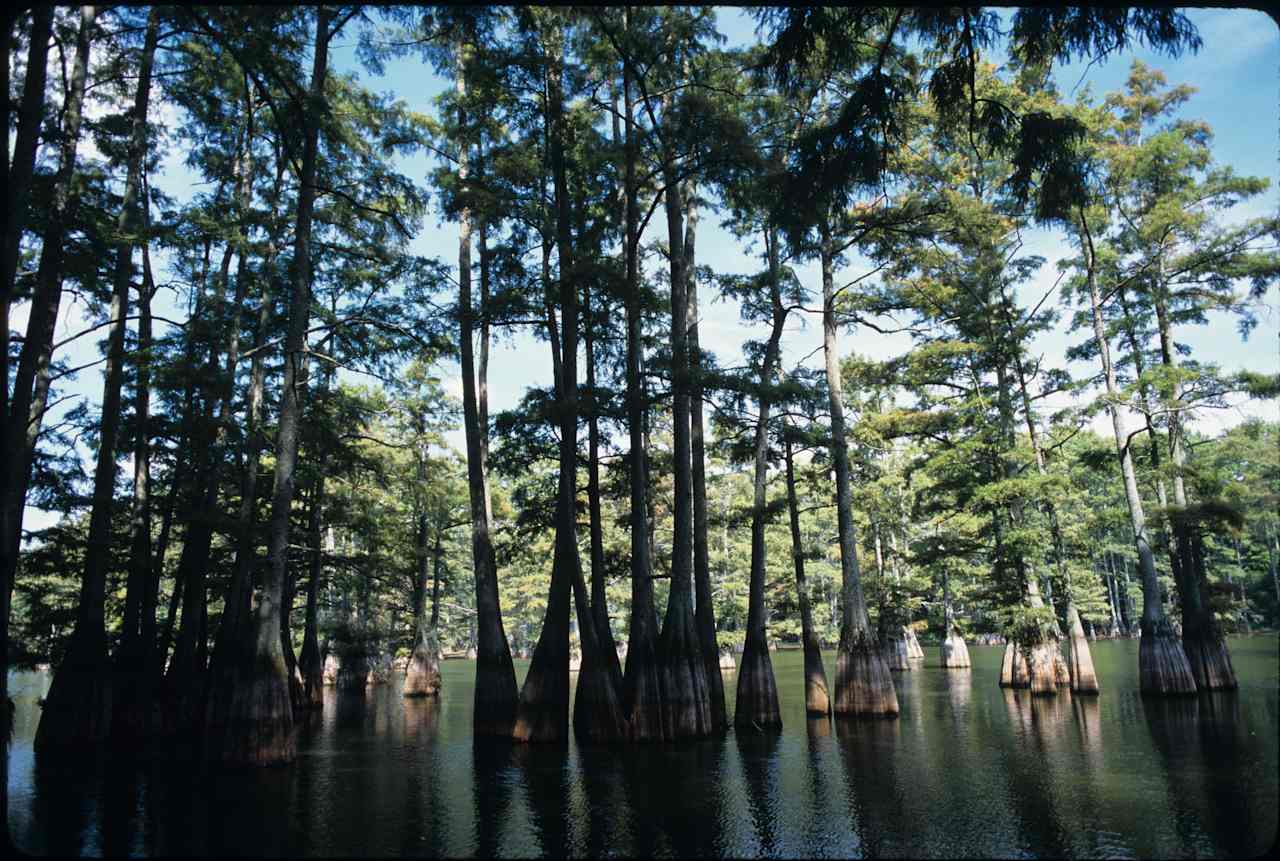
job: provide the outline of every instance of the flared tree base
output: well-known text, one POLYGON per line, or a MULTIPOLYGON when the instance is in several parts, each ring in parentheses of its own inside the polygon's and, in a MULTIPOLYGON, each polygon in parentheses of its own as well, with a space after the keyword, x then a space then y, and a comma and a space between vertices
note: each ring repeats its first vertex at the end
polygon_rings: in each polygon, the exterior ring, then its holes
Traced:
POLYGON ((614 686, 612 675, 605 656, 587 654, 584 658, 577 675, 577 682, 573 713, 573 729, 575 737, 581 742, 596 743, 610 743, 627 740, 630 735, 630 728, 626 719, 620 692, 614 686))
POLYGON ((904 626, 904 635, 907 645, 908 658, 911 660, 923 660, 925 656, 922 646, 920 645, 918 637, 914 629, 909 626, 904 626))
POLYGON ((805 643, 804 648, 805 696, 806 712, 810 715, 827 715, 831 708, 831 698, 818 642, 812 640, 805 643))
POLYGON ((1091 655, 1091 651, 1088 642, 1082 635, 1074 636, 1069 640, 1068 665, 1070 673, 1070 688, 1073 693, 1082 694, 1099 694, 1099 686, 1091 655))
POLYGON ((629 648, 624 675, 624 699, 632 741, 652 742, 661 741, 669 736, 663 724, 662 684, 654 646, 648 643, 629 648))
POLYGON ((734 721, 735 728, 740 732, 760 732, 781 729, 782 725, 774 674, 768 649, 759 641, 747 641, 737 679, 736 702, 734 721))
POLYGON ((111 668, 107 658, 105 636, 74 634, 62 662, 56 670, 42 709, 34 740, 34 749, 43 756, 65 753, 79 755, 86 750, 101 746, 109 736, 112 712, 111 668))
POLYGON ((971 659, 965 641, 959 632, 954 630, 946 637, 941 646, 941 667, 949 669, 967 669, 971 667, 971 659))
POLYGON ((1055 649, 1052 660, 1053 660, 1055 683, 1057 686, 1066 687, 1070 685, 1071 679, 1070 670, 1066 659, 1059 650, 1055 649))
POLYGON ((112 714, 110 724, 110 743, 116 747, 130 749, 144 746, 153 740, 161 723, 160 707, 156 700, 154 679, 146 670, 142 662, 124 659, 118 662, 113 670, 112 689, 112 714))
POLYGON ((282 655, 254 657, 233 695, 225 728, 209 737, 206 749, 209 759, 228 767, 265 766, 292 763, 297 756, 292 703, 289 691, 289 675, 282 655))
POLYGON ((1003 688, 1026 688, 1030 686, 1027 664, 1021 649, 1012 640, 1006 643, 1002 658, 1001 670, 999 678, 999 686, 1003 688))
POLYGON ((1227 644, 1217 629, 1193 633, 1183 632, 1182 645, 1199 691, 1210 691, 1233 690, 1239 688, 1227 644))
POLYGON ((662 691, 663 725, 670 740, 711 736, 716 732, 712 718, 705 662, 701 656, 692 610, 683 599, 673 598, 682 605, 669 606, 667 618, 657 649, 659 677, 662 691))
POLYGON ((1139 667, 1140 691, 1144 694, 1163 696, 1175 696, 1193 694, 1197 691, 1194 675, 1181 642, 1168 627, 1167 622, 1160 631, 1143 630, 1139 643, 1139 667))
POLYGON ((441 686, 438 645, 434 638, 428 638, 419 642, 415 647, 409 659, 403 687, 403 697, 434 697, 439 695, 441 686))
POLYGON ((835 689, 834 714, 838 716, 863 717, 896 717, 899 713, 899 705, 891 674, 872 638, 864 635, 851 642, 846 638, 842 638, 837 655, 835 689))
POLYGON ((890 671, 896 672, 907 671, 911 669, 908 643, 904 635, 888 637, 883 643, 882 652, 885 663, 890 671))

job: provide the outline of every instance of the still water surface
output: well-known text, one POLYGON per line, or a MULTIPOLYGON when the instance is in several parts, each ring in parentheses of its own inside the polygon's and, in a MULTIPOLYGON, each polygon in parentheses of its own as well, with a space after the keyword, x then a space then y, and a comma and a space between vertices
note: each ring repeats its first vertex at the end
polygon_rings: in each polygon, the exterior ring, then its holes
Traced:
MULTIPOLYGON (((1000 648, 971 646, 971 671, 941 670, 936 647, 916 671, 895 674, 902 714, 898 721, 807 720, 803 711, 802 660, 798 651, 773 655, 785 729, 771 738, 735 734, 703 742, 601 749, 576 745, 522 746, 471 739, 472 663, 444 662, 444 698, 438 703, 403 700, 398 683, 370 688, 364 698, 326 690, 324 708, 299 734, 299 760, 292 766, 238 774, 203 773, 196 766, 106 757, 88 772, 34 759, 31 743, 48 674, 15 673, 16 724, 8 775, 10 832, 17 847, 32 854, 324 856, 667 856, 899 857, 1030 856, 1116 857, 1257 856, 1276 845, 1278 798, 1277 636, 1231 639, 1241 691, 1173 701, 1147 700, 1136 692, 1136 641, 1094 643, 1102 696, 1037 698, 997 687, 1000 648)), ((735 677, 725 675, 731 710, 735 677)))

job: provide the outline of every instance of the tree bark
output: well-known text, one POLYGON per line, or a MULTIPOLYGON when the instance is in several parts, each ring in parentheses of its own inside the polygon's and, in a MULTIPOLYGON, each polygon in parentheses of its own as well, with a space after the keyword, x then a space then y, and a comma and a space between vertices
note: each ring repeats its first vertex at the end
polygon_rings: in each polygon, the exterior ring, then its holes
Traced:
MULTIPOLYGON (((33 458, 47 398, 54 335, 62 288, 62 258, 83 109, 91 36, 97 8, 84 5, 81 14, 52 207, 42 247, 31 308, 8 414, 4 497, 6 533, 0 539, 6 552, 3 574, 6 600, 12 588, 20 542, 21 521, 33 458)), ((33 746, 40 752, 68 751, 101 744, 109 732, 111 705, 105 629, 105 575, 104 566, 87 566, 82 580, 76 623, 64 657, 53 678, 37 728, 33 746)), ((3 612, 7 634, 8 600, 3 612)))
POLYGON ((686 210, 684 245, 684 272, 686 280, 690 373, 689 390, 692 473, 695 620, 708 683, 708 693, 713 728, 719 733, 728 728, 723 679, 719 662, 720 651, 717 637, 709 565, 707 501, 706 495, 703 367, 699 340, 698 307, 695 246, 698 217, 694 189, 691 183, 685 200, 686 210))
POLYGON ((804 662, 806 713, 827 715, 830 710, 830 696, 821 654, 821 646, 814 632, 805 569, 791 440, 789 436, 784 436, 784 442, 788 511, 799 609, 801 618, 802 641, 804 662))
MULTIPOLYGON (((1185 432, 1181 412, 1182 388, 1175 379, 1168 419, 1168 435, 1174 494, 1173 533, 1177 550, 1179 591, 1181 598, 1183 622, 1182 643, 1199 690, 1235 690, 1238 684, 1224 635, 1204 597, 1207 580, 1202 554, 1198 552, 1199 525, 1190 521, 1187 515, 1188 500, 1184 477, 1186 466, 1185 432)), ((1176 374, 1178 366, 1174 353, 1170 318, 1163 280, 1163 256, 1161 258, 1154 297, 1162 363, 1167 370, 1176 374)))
MULTIPOLYGON (((502 624, 495 559, 492 546, 490 505, 485 468, 487 423, 482 423, 475 379, 476 374, 473 343, 474 315, 471 298, 471 245, 472 217, 470 207, 463 207, 460 218, 459 281, 460 353, 469 492, 472 526, 472 548, 476 595, 477 653, 473 729, 477 735, 510 736, 518 695, 510 650, 502 624)), ((460 97, 465 97, 471 47, 461 43, 456 49, 458 64, 456 87, 460 97)), ((468 175, 468 146, 464 142, 459 152, 459 179, 465 185, 468 175)), ((459 125, 465 125, 465 117, 459 116, 459 125)))
POLYGON ((843 410, 839 356, 837 350, 834 299, 834 265, 829 231, 825 223, 822 227, 823 341, 831 421, 831 454, 836 476, 837 513, 842 575, 842 617, 836 669, 834 714, 846 716, 897 716, 899 707, 891 675, 880 653, 879 643, 870 627, 861 586, 853 518, 850 467, 843 410))
MULTIPOLYGON (((658 656, 662 671, 665 718, 672 739, 707 735, 715 731, 711 715, 707 677, 694 618, 692 599, 692 492, 686 278, 684 271, 682 194, 675 175, 674 155, 667 142, 663 170, 670 265, 671 303, 670 334, 672 363, 673 463, 674 490, 671 583, 667 608, 659 640, 658 656)), ((670 109, 671 96, 664 96, 664 113, 670 109)))
POLYGON ((1100 356, 1117 451, 1142 579, 1144 603, 1139 654, 1140 690, 1145 693, 1168 695, 1195 693, 1196 683, 1182 644, 1176 639, 1161 604, 1160 589, 1147 530, 1145 517, 1129 448, 1129 436, 1117 402, 1118 387, 1102 320, 1100 292, 1096 282, 1094 249, 1088 223, 1081 213, 1080 227, 1094 333, 1100 356))
POLYGON ((767 503, 768 439, 772 397, 770 388, 774 385, 779 363, 780 341, 787 314, 781 300, 781 269, 777 231, 771 228, 765 234, 769 272, 772 327, 762 362, 754 445, 753 499, 751 530, 751 552, 747 625, 743 652, 737 674, 737 695, 734 722, 736 731, 780 729, 782 725, 775 681, 767 641, 764 584, 767 563, 765 538, 767 503))
POLYGON ((293 761, 296 752, 288 673, 281 645, 280 613, 283 600, 288 561, 287 557, 303 390, 307 376, 306 334, 310 313, 311 291, 310 239, 316 191, 316 168, 320 118, 325 108, 324 93, 332 12, 324 7, 316 8, 316 34, 312 74, 303 120, 305 140, 300 174, 283 386, 276 445, 276 462, 269 533, 268 564, 254 618, 254 658, 245 683, 237 688, 231 707, 228 731, 213 754, 225 764, 262 765, 293 761))
MULTIPOLYGON (((134 103, 126 187, 118 224, 122 237, 118 242, 111 326, 99 450, 86 560, 86 575, 105 579, 110 537, 110 511, 114 489, 116 440, 119 422, 125 323, 128 313, 128 293, 133 274, 133 235, 144 222, 138 215, 146 149, 146 122, 153 60, 158 38, 158 12, 154 7, 149 14, 134 103)), ((149 355, 151 332, 149 272, 145 272, 139 292, 139 348, 136 405, 138 424, 134 452, 134 481, 131 552, 121 644, 114 667, 112 735, 115 742, 133 744, 147 737, 150 691, 144 687, 146 660, 139 625, 150 562, 149 445, 147 422, 149 407, 149 355)))
MULTIPOLYGON (((657 658, 657 631, 652 579, 652 561, 648 511, 648 476, 645 436, 647 405, 641 372, 642 360, 642 302, 639 272, 639 209, 636 171, 638 148, 630 74, 624 63, 622 74, 625 129, 624 165, 625 223, 624 249, 626 278, 626 384, 629 442, 630 535, 632 592, 628 647, 624 672, 625 702, 633 738, 638 741, 659 741, 667 737, 664 716, 661 675, 657 658)), ((624 22, 629 28, 629 10, 624 9, 624 22)))

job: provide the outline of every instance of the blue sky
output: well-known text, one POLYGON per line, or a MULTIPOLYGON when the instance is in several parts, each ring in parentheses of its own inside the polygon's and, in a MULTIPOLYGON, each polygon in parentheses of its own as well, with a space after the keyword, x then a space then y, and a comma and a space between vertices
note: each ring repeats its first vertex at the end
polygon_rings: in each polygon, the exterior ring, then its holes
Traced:
MULTIPOLYGON (((1280 179, 1280 43, 1276 26, 1266 14, 1254 10, 1194 9, 1188 12, 1205 42, 1199 54, 1174 59, 1141 49, 1094 64, 1079 62, 1060 67, 1055 74, 1064 94, 1088 84, 1096 98, 1123 85, 1133 58, 1164 71, 1170 84, 1190 83, 1198 90, 1182 110, 1183 117, 1205 120, 1214 131, 1215 160, 1234 166, 1239 174, 1269 177, 1272 186, 1264 195, 1228 214, 1228 221, 1276 212, 1280 179)), ((1260 323, 1247 342, 1242 341, 1231 318, 1215 313, 1208 326, 1177 333, 1201 361, 1216 362, 1228 370, 1246 368, 1270 374, 1280 370, 1280 294, 1274 287, 1257 310, 1260 323)), ((451 83, 414 58, 388 63, 385 76, 372 76, 359 67, 354 55, 353 31, 340 37, 332 48, 333 69, 354 72, 373 90, 393 93, 415 110, 434 114, 433 98, 451 83)), ((552 375, 546 345, 526 331, 497 345, 490 366, 491 413, 514 405, 529 385, 548 385, 552 375)), ((761 330, 741 323, 735 303, 708 300, 709 288, 702 288, 700 335, 703 347, 714 352, 722 365, 739 364, 743 340, 762 337, 761 330)), ((717 213, 703 212, 698 237, 698 261, 720 272, 748 273, 760 269, 759 257, 719 227, 717 213)), ((1035 229, 1025 235, 1024 253, 1042 255, 1048 261, 1039 275, 1021 288, 1022 303, 1034 303, 1057 279, 1056 260, 1071 253, 1060 235, 1035 229)), ((821 366, 821 330, 815 319, 799 315, 784 334, 784 368, 809 355, 806 365, 821 366)), ((457 225, 432 214, 412 246, 416 253, 456 261, 457 225)), ((910 347, 907 336, 888 336, 862 329, 841 333, 841 350, 886 359, 910 347)), ((1280 420, 1279 403, 1241 401, 1236 408, 1205 415, 1199 426, 1204 432, 1217 432, 1252 414, 1280 420)), ((196 191, 199 179, 181 164, 181 152, 172 152, 163 173, 152 181, 183 201, 196 191)), ((717 22, 732 46, 754 40, 754 24, 742 8, 720 8, 717 22)), ((1066 335, 1065 324, 1039 338, 1033 350, 1059 365, 1066 346, 1079 340, 1080 334, 1066 335)), ((63 393, 82 392, 95 410, 100 402, 101 371, 87 371, 63 393)), ((84 306, 64 303, 57 339, 84 327, 84 306)), ((83 338, 57 357, 76 364, 97 358, 95 339, 83 338)), ((401 161, 400 171, 424 183, 433 161, 421 154, 401 161)), ((57 515, 28 508, 25 526, 30 530, 49 524, 57 515)), ((446 364, 439 369, 449 391, 461 394, 457 366, 446 364)), ((817 266, 801 265, 796 273, 808 287, 820 287, 817 266)), ((863 274, 866 267, 856 260, 836 277, 839 284, 863 274)), ((644 239, 664 238, 665 222, 655 217, 644 239)), ((18 308, 12 322, 15 329, 25 327, 25 309, 18 308)), ((463 450, 460 430, 449 437, 455 448, 463 450)), ((1064 395, 1048 407, 1064 407, 1070 402, 1064 395)), ((1083 376, 1091 368, 1072 368, 1083 376)))

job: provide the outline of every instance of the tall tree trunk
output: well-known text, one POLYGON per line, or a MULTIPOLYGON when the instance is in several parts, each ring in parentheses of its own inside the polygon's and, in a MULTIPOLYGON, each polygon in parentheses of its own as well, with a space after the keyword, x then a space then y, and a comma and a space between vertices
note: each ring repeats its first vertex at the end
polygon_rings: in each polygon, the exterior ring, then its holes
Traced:
MULTIPOLYGON (((590 594, 591 613, 598 642, 616 695, 621 698, 622 686, 622 670, 609 617, 606 588, 607 578, 603 538, 603 519, 601 501, 600 472, 599 392, 596 381, 595 326, 590 279, 583 279, 583 306, 586 385, 589 397, 588 428, 588 505, 591 569, 590 594)), ((576 209, 580 236, 585 236, 585 207, 580 199, 576 209)))
MULTIPOLYGON (((12 507, 6 525, 18 530, 0 537, 13 560, 6 560, 5 591, 10 589, 16 564, 21 518, 35 445, 44 411, 44 397, 33 395, 43 376, 46 394, 54 333, 61 292, 61 262, 81 120, 89 53, 90 32, 94 24, 96 7, 84 6, 82 10, 52 210, 43 243, 32 304, 10 408, 6 453, 7 475, 5 504, 12 507)), ((63 660, 54 675, 33 741, 37 751, 71 751, 103 742, 109 731, 111 705, 105 627, 105 556, 92 543, 87 551, 75 626, 63 660)), ((114 393, 117 404, 104 404, 104 417, 112 409, 104 431, 112 450, 100 458, 95 483, 95 504, 104 487, 107 501, 100 508, 98 530, 90 532, 99 547, 109 541, 111 486, 105 482, 114 478, 114 450, 118 411, 121 349, 109 349, 108 379, 104 397, 114 393)), ((120 307, 118 262, 113 312, 118 319, 112 329, 123 327, 124 309, 120 307)), ((118 334, 113 330, 111 342, 113 348, 118 334)))
POLYGON ((728 728, 723 678, 721 673, 709 565, 707 500, 706 495, 703 369, 699 338, 695 244, 697 221, 696 191, 691 183, 685 200, 686 210, 684 245, 684 272, 686 280, 690 374, 689 390, 693 504, 693 525, 695 617, 700 647, 706 670, 712 724, 715 731, 720 732, 728 728))
POLYGON ((870 628, 860 578, 853 518, 850 467, 843 410, 839 355, 837 351, 834 288, 834 263, 829 230, 825 222, 822 226, 823 342, 831 421, 831 453, 836 475, 836 493, 842 581, 842 617, 836 669, 834 714, 855 716, 897 716, 899 707, 891 675, 883 659, 875 634, 870 628))
POLYGON ((821 654, 821 646, 814 631, 804 564, 804 553, 801 533, 791 438, 784 430, 784 449, 786 473, 787 498, 793 557, 800 615, 804 664, 806 713, 827 715, 830 710, 830 695, 821 654))
POLYGON ((1199 690, 1235 690, 1238 684, 1224 635, 1204 597, 1207 581, 1202 554, 1197 552, 1200 526, 1190 520, 1187 514, 1188 502, 1184 477, 1186 466, 1185 430, 1182 414, 1182 387, 1176 380, 1178 367, 1174 352, 1170 317, 1163 280, 1163 258, 1162 256, 1154 297, 1162 364, 1168 372, 1175 375, 1168 419, 1169 452, 1173 470, 1174 512, 1172 519, 1178 567, 1176 571, 1181 599, 1183 622, 1182 643, 1199 690))
POLYGON ((754 443, 753 499, 751 530, 751 552, 747 627, 743 652, 737 675, 737 695, 734 722, 737 731, 778 729, 782 725, 775 681, 767 641, 764 583, 767 563, 765 537, 767 505, 768 436, 772 399, 771 388, 775 383, 779 360, 780 342, 787 313, 781 302, 781 269, 777 231, 771 228, 765 234, 769 273, 771 306, 773 310, 772 327, 761 366, 760 389, 757 396, 758 412, 754 443))
MULTIPOLYGON (((246 548, 246 531, 251 536, 256 500, 256 475, 258 460, 256 451, 247 458, 239 457, 247 471, 241 477, 241 497, 234 536, 237 551, 224 599, 223 614, 210 659, 205 721, 207 730, 212 733, 220 732, 225 723, 234 689, 240 682, 251 656, 247 648, 252 591, 253 545, 251 538, 246 548)), ((239 254, 229 340, 221 389, 217 437, 219 450, 226 448, 225 436, 233 413, 232 406, 237 365, 240 359, 240 328, 248 285, 249 217, 252 201, 254 118, 253 89, 245 79, 245 124, 242 150, 238 157, 237 207, 240 224, 236 245, 239 254)), ((251 371, 249 399, 248 435, 241 447, 254 447, 259 417, 253 414, 256 408, 260 413, 261 390, 256 391, 251 371)), ((267 307, 260 308, 255 341, 261 343, 267 307)), ((269 270, 275 253, 269 250, 264 265, 269 270)), ((264 283, 262 298, 268 298, 269 290, 264 283)), ((277 165, 278 181, 284 165, 277 165)))
MULTIPOLYGON (((471 297, 471 244, 472 218, 470 208, 465 206, 460 214, 459 274, 460 362, 461 368, 469 493, 472 528, 472 548, 476 595, 477 657, 474 697, 473 728, 477 735, 509 736, 513 725, 518 694, 510 650, 502 623, 495 558, 492 545, 490 505, 485 468, 487 423, 483 423, 477 393, 473 339, 475 314, 471 297)), ((456 49, 458 64, 456 87, 460 97, 465 99, 471 46, 461 43, 456 49)), ((459 179, 465 185, 468 175, 468 146, 464 143, 459 152, 459 179)), ((465 125, 465 117, 459 117, 459 125, 465 125)))
POLYGON ((276 445, 276 462, 269 533, 268 564, 254 618, 254 662, 244 684, 240 685, 232 702, 228 730, 215 756, 225 763, 262 765, 292 761, 296 755, 288 672, 281 645, 280 612, 284 597, 290 526, 303 390, 307 375, 306 333, 310 314, 310 238, 316 190, 315 180, 320 118, 325 108, 324 93, 332 12, 324 7, 316 8, 316 35, 312 75, 306 108, 302 117, 305 138, 299 185, 291 291, 285 349, 285 367, 276 445))
MULTIPOLYGON (((659 642, 658 655, 662 671, 664 708, 671 739, 701 736, 715 732, 710 709, 708 681, 693 613, 692 572, 692 492, 686 278, 684 271, 683 232, 683 196, 675 174, 674 156, 667 142, 664 155, 663 174, 670 264, 671 310, 670 322, 674 489, 671 587, 659 642)), ((670 108, 671 96, 663 98, 664 115, 670 108)))
MULTIPOLYGON (((131 549, 122 638, 114 666, 112 740, 130 745, 147 737, 151 728, 146 722, 151 691, 144 685, 147 675, 140 619, 150 564, 149 441, 147 418, 149 407, 149 352, 151 339, 150 274, 146 269, 139 292, 138 379, 135 402, 138 421, 134 451, 134 487, 131 520, 131 549)), ((114 483, 114 453, 118 422, 127 298, 133 274, 133 233, 147 220, 138 218, 141 183, 146 151, 146 119, 153 59, 158 37, 158 12, 153 7, 148 20, 135 100, 125 192, 118 224, 123 238, 118 243, 112 325, 103 404, 102 431, 86 560, 86 577, 92 566, 98 566, 93 575, 105 578, 106 555, 109 551, 109 511, 114 483), (104 508, 98 534, 93 533, 100 502, 104 508)))
POLYGON ((1147 531, 1145 517, 1129 446, 1129 437, 1119 405, 1113 402, 1118 396, 1118 387, 1102 320, 1100 292, 1096 282, 1095 257, 1091 233, 1086 219, 1081 212, 1080 223, 1094 334, 1100 354, 1111 418, 1142 580, 1144 602, 1139 653, 1140 690, 1145 693, 1168 695, 1196 692, 1196 682, 1182 645, 1175 636, 1162 607, 1159 584, 1147 531))
POLYGON ((953 599, 950 582, 950 572, 945 566, 942 573, 943 585, 944 638, 941 647, 941 667, 949 669, 967 669, 971 667, 971 661, 966 644, 957 626, 953 599))
MULTIPOLYGON (((69 91, 65 106, 58 170, 54 180, 52 206, 45 229, 27 327, 11 393, 7 389, 0 431, 6 456, 0 472, 0 673, 3 690, 7 696, 9 614, 21 540, 21 526, 35 445, 43 419, 44 399, 37 390, 47 391, 53 340, 62 289, 61 262, 81 124, 91 36, 97 8, 84 5, 81 12, 69 91)), ((22 190, 28 150, 34 166, 34 155, 43 113, 43 81, 28 73, 28 84, 40 83, 40 103, 37 107, 35 93, 24 93, 23 114, 10 174, 9 222, 6 231, 6 270, 9 243, 13 241, 14 273, 21 233, 9 234, 24 223, 25 208, 12 195, 22 190)), ((1 332, 5 340, 4 376, 0 388, 8 386, 8 362, 9 310, 12 299, 13 275, 3 281, 1 332)), ((37 49, 44 12, 37 10, 33 17, 33 55, 47 54, 48 33, 37 49)), ((94 712, 101 715, 85 742, 96 743, 106 731, 105 702, 94 712)), ((36 75, 43 76, 45 63, 42 59, 36 75)))
MULTIPOLYGON (((667 737, 662 702, 662 683, 657 658, 657 630, 652 578, 652 558, 648 522, 648 474, 645 439, 647 405, 642 375, 642 301, 639 271, 639 208, 636 169, 638 149, 630 75, 623 63, 623 93, 625 128, 624 166, 625 222, 624 248, 626 279, 626 384, 629 442, 629 481, 631 569, 631 612, 624 677, 625 701, 633 738, 639 741, 658 741, 667 737)), ((629 10, 624 9, 624 22, 629 28, 629 10)))
MULTIPOLYGON (((12 161, 6 161, 7 213, 0 277, 0 330, 7 342, 11 307, 22 235, 26 226, 30 192, 44 111, 47 62, 54 8, 41 4, 33 8, 28 55, 22 98, 19 108, 12 161)), ((9 357, 7 346, 0 353, 0 427, 7 425, 9 402, 9 357)), ((5 139, 5 159, 9 153, 8 109, 6 110, 5 139)), ((10 52, 6 51, 6 73, 10 52)), ((6 94, 10 91, 6 77, 6 94)), ((0 684, 7 684, 7 680, 0 680, 0 684)))

